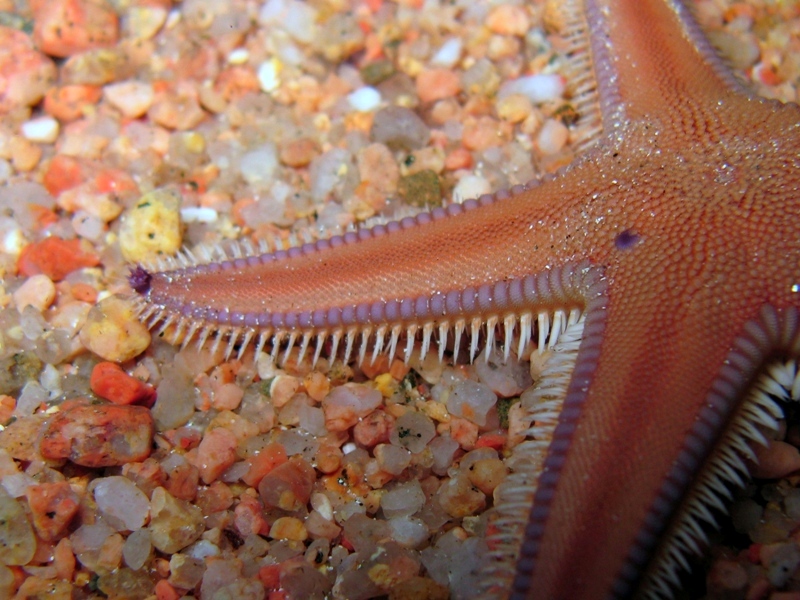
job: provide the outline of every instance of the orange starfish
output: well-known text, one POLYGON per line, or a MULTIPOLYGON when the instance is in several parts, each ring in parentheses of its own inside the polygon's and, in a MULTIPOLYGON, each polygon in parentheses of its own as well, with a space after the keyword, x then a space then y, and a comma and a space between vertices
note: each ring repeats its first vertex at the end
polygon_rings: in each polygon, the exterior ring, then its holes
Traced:
POLYGON ((548 371, 564 385, 540 392, 543 405, 529 407, 536 424, 519 453, 528 455, 500 504, 496 540, 501 560, 490 586, 507 577, 513 598, 595 598, 668 595, 687 553, 704 540, 699 525, 741 469, 751 441, 763 439, 755 426, 774 424, 775 405, 761 389, 770 385, 765 370, 776 359, 798 361, 800 351, 800 107, 758 99, 742 89, 715 55, 679 0, 590 0, 565 3, 577 66, 592 64, 595 84, 583 82, 577 98, 597 141, 576 162, 545 181, 359 232, 295 248, 213 262, 197 260, 156 272, 137 266, 130 276, 146 316, 203 341, 214 331, 232 347, 258 340, 259 350, 268 339, 320 353, 326 341, 357 349, 363 360, 367 347, 393 352, 404 337, 407 357, 417 337, 424 353, 437 338, 441 354, 453 334, 456 348, 467 335, 471 358, 481 345, 492 346, 497 326, 504 335, 506 356, 516 335, 520 352, 533 336, 541 347, 564 344, 565 357, 548 371), (533 505, 519 512, 519 498, 533 505))

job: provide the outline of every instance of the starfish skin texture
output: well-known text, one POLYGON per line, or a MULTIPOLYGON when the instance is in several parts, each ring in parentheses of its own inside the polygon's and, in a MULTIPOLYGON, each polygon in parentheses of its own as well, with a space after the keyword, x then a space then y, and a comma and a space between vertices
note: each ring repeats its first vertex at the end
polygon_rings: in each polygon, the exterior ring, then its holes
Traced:
POLYGON ((137 268, 130 279, 146 312, 158 322, 178 322, 192 331, 222 329, 236 341, 274 334, 277 339, 383 340, 390 333, 446 332, 476 322, 485 327, 511 319, 506 334, 540 312, 579 310, 585 315, 583 334, 561 413, 544 456, 513 575, 511 598, 578 599, 658 595, 650 585, 666 556, 665 541, 674 535, 695 479, 708 469, 722 439, 745 407, 747 393, 771 358, 800 359, 800 107, 757 98, 743 90, 711 51, 685 7, 676 0, 590 0, 575 4, 576 17, 586 28, 596 83, 600 130, 595 143, 571 165, 539 183, 377 229, 258 258, 155 271, 137 268))

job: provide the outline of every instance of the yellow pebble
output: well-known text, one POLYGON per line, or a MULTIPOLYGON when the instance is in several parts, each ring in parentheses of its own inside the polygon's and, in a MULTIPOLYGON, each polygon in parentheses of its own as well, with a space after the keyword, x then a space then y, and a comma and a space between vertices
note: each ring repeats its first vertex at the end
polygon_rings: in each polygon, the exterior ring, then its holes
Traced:
POLYGON ((380 563, 371 567, 368 572, 368 576, 374 583, 380 587, 389 588, 396 582, 395 578, 392 575, 392 571, 387 564, 380 563))
POLYGON ((493 493, 495 488, 506 478, 508 471, 503 462, 499 459, 481 459, 472 464, 467 472, 467 476, 470 482, 488 496, 493 493))
POLYGON ((206 146, 204 137, 200 134, 196 132, 185 132, 182 139, 184 148, 189 152, 196 154, 200 154, 204 151, 206 146))
POLYGON ((327 396, 330 390, 330 381, 324 374, 317 371, 313 371, 304 378, 303 384, 309 396, 315 401, 320 402, 327 396))
POLYGON ((32 170, 38 163, 42 155, 42 149, 36 144, 28 140, 21 136, 13 136, 10 141, 11 156, 12 164, 17 171, 26 172, 32 170))
POLYGON ((511 123, 518 123, 526 119, 533 112, 533 106, 530 100, 526 97, 520 94, 512 94, 502 97, 497 101, 496 106, 497 113, 500 118, 511 123))
POLYGON ((146 194, 140 198, 136 205, 126 212, 120 231, 120 248, 125 259, 132 262, 142 262, 160 255, 172 255, 181 247, 180 197, 176 192, 164 189, 159 189, 146 194))
POLYGON ((449 422, 451 418, 444 402, 439 402, 432 400, 418 403, 419 410, 435 421, 445 423, 449 422))
POLYGON ((298 541, 303 541, 307 539, 308 533, 306 528, 302 521, 293 517, 280 517, 275 521, 270 529, 269 537, 276 539, 284 539, 298 541))
POLYGON ((376 389, 381 393, 384 398, 390 398, 397 390, 398 386, 398 382, 394 379, 390 373, 385 373, 378 376, 374 379, 376 389))
POLYGON ((119 363, 129 360, 139 355, 149 346, 151 339, 150 333, 144 325, 139 322, 129 302, 120 296, 109 296, 101 301, 90 310, 87 319, 80 332, 81 343, 88 349, 106 360, 119 363))

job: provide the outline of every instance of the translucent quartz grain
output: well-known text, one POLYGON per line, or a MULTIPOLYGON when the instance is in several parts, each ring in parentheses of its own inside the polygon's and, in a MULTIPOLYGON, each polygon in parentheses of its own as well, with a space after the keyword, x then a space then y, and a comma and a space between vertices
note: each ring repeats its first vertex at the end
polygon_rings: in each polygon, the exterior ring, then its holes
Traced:
POLYGON ((146 529, 139 529, 130 534, 125 541, 122 551, 125 564, 133 570, 141 569, 150 558, 152 554, 152 545, 150 539, 150 532, 146 529))
POLYGON ((136 531, 144 525, 149 515, 150 503, 146 495, 127 477, 117 476, 110 476, 99 480, 94 488, 94 497, 99 509, 118 523, 121 530, 136 531))
POLYGON ((392 444, 405 448, 414 453, 422 451, 425 447, 435 436, 435 427, 432 420, 424 414, 417 412, 409 411, 398 418, 390 434, 390 440, 392 444))

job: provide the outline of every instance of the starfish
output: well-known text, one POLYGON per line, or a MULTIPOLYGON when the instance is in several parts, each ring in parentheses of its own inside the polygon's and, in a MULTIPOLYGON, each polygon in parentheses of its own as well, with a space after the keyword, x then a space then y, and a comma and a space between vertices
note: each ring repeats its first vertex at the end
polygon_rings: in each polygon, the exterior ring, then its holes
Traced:
POLYGON ((129 277, 144 317, 153 325, 174 326, 186 342, 214 335, 231 349, 255 342, 259 351, 271 340, 272 347, 336 354, 342 342, 346 360, 355 349, 363 361, 367 351, 409 354, 417 342, 423 354, 438 342, 440 354, 467 341, 470 358, 502 336, 505 355, 522 352, 529 342, 563 351, 542 378, 541 405, 530 407, 531 440, 517 448, 519 469, 501 497, 493 540, 498 560, 486 584, 490 595, 506 584, 513 598, 611 598, 669 596, 688 554, 704 543, 701 525, 747 469, 743 460, 780 414, 770 395, 785 388, 785 372, 771 365, 800 358, 800 107, 756 98, 736 81, 714 52, 680 0, 587 0, 564 3, 575 67, 581 71, 575 97, 592 142, 574 163, 543 180, 367 229, 291 248, 243 249, 221 259, 184 255, 159 268, 136 266, 129 277))

